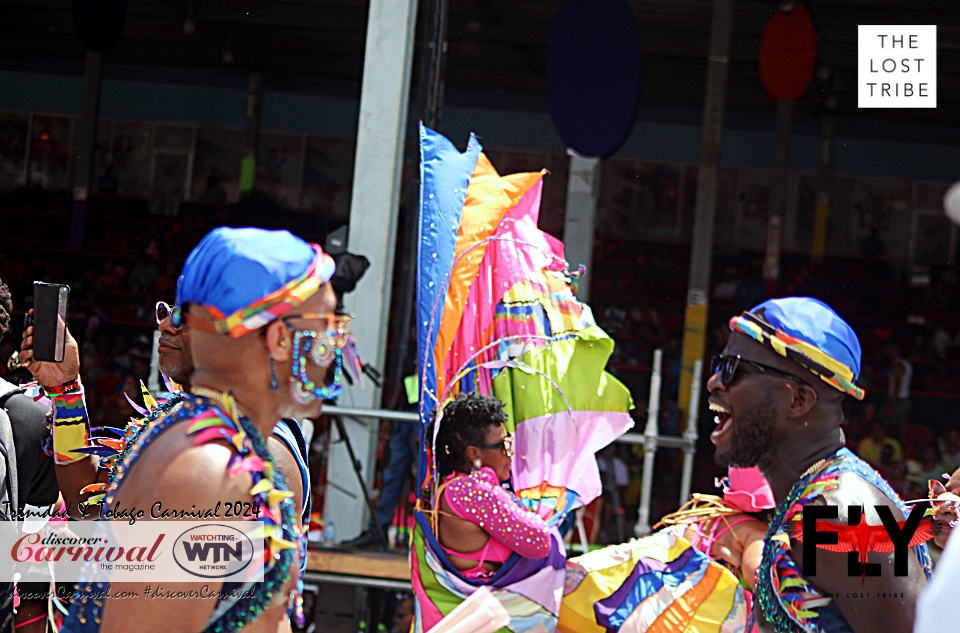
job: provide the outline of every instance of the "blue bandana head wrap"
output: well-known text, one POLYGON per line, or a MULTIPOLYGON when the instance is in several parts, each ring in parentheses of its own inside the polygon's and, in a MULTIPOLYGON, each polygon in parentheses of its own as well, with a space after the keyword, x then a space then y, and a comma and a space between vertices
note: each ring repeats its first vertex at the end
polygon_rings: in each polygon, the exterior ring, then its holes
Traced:
POLYGON ((819 300, 806 297, 788 297, 766 301, 730 321, 730 329, 748 336, 786 358, 793 360, 815 374, 832 387, 860 399, 864 397, 864 391, 855 384, 861 370, 861 348, 855 332, 834 310, 819 300))
POLYGON ((255 228, 232 228, 220 227, 207 234, 188 257, 177 286, 177 304, 195 303, 205 307, 214 318, 212 330, 237 337, 258 329, 300 305, 332 277, 335 267, 332 259, 317 244, 310 244, 286 231, 272 231, 255 228))

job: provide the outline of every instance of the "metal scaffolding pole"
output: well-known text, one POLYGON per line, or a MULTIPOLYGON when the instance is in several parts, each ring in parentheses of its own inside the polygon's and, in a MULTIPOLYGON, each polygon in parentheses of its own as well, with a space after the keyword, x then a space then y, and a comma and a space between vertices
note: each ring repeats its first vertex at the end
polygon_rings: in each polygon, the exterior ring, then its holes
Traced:
POLYGON ((651 532, 650 521, 650 510, 656 451, 658 447, 658 430, 660 395, 661 385, 662 349, 655 349, 653 357, 653 369, 651 377, 646 424, 644 434, 644 459, 640 505, 638 511, 638 520, 634 528, 634 532, 637 537, 645 536, 651 532))
POLYGON ((239 193, 241 198, 251 193, 256 187, 257 156, 259 149, 260 135, 264 94, 264 77, 262 72, 252 71, 249 76, 246 106, 244 137, 244 153, 241 163, 241 171, 239 181, 239 193))
MULTIPOLYGON (((371 266, 344 303, 353 314, 360 356, 372 367, 383 369, 392 284, 404 142, 407 130, 407 118, 417 5, 416 0, 371 0, 369 7, 349 224, 348 251, 366 256, 371 266)), ((327 474, 333 484, 327 494, 324 515, 336 519, 337 541, 356 537, 363 530, 364 508, 357 500, 363 496, 344 444, 331 445, 327 474)), ((372 486, 378 421, 366 426, 347 418, 345 429, 360 461, 367 487, 372 486)), ((365 389, 348 388, 338 402, 343 405, 373 408, 380 405, 380 389, 368 384, 365 389)))
POLYGON ((593 259, 594 228, 600 173, 600 159, 580 156, 571 150, 567 150, 570 156, 567 200, 564 233, 564 247, 567 260, 574 269, 581 264, 586 267, 586 272, 578 280, 577 298, 584 302, 589 301, 590 289, 590 271, 593 259))
POLYGON ((692 385, 686 429, 683 434, 683 438, 686 442, 682 449, 684 453, 679 501, 681 506, 688 500, 692 484, 692 477, 698 434, 699 401, 700 399, 703 362, 699 358, 694 365, 694 379, 692 385))
POLYGON ((699 168, 696 204, 690 264, 690 276, 685 315, 679 400, 678 406, 683 412, 689 406, 695 362, 703 357, 706 345, 706 332, 709 308, 708 304, 713 242, 718 170, 721 150, 734 0, 714 0, 710 43, 709 64, 705 100, 701 159, 699 168))
MULTIPOLYGON (((831 183, 833 171, 834 153, 834 142, 836 123, 836 117, 832 111, 823 116, 821 131, 821 147, 819 165, 817 177, 817 194, 811 250, 811 257, 816 260, 822 260, 825 255, 829 231, 829 223, 831 199, 831 183)), ((828 100, 832 99, 834 107, 836 99, 835 95, 829 95, 828 100)))
POLYGON ((792 136, 794 103, 792 100, 782 100, 777 102, 775 132, 774 172, 771 187, 771 204, 767 222, 766 248, 763 269, 763 278, 766 285, 768 295, 775 294, 780 274, 780 267, 782 236, 788 185, 792 136))

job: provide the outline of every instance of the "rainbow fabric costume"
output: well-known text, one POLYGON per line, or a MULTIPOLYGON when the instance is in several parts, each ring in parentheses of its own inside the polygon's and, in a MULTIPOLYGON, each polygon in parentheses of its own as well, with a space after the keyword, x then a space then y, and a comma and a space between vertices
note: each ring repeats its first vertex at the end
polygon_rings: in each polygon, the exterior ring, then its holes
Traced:
POLYGON ((756 520, 746 515, 775 507, 773 493, 760 471, 755 468, 730 468, 723 482, 724 497, 696 494, 681 509, 660 521, 666 527, 646 537, 598 550, 568 561, 566 587, 558 628, 563 633, 600 633, 624 631, 727 633, 748 631, 752 609, 752 596, 739 568, 711 558, 711 549, 720 536, 738 524, 756 520))
POLYGON ((563 633, 613 633, 619 631, 666 633, 685 631, 700 633, 732 633, 745 631, 749 620, 751 595, 727 567, 715 561, 683 537, 686 525, 678 524, 659 531, 646 537, 586 554, 568 562, 566 588, 558 628, 563 633))
POLYGON ((437 508, 433 437, 426 433, 433 412, 460 391, 477 391, 503 400, 508 430, 514 434, 516 454, 512 464, 512 487, 524 506, 554 527, 571 511, 599 495, 602 487, 594 454, 634 425, 628 413, 633 404, 626 388, 604 370, 614 342, 597 327, 588 306, 575 300, 576 273, 568 274, 561 243, 537 228, 543 172, 499 176, 472 136, 463 154, 443 136, 420 126, 421 184, 417 297, 418 351, 420 378, 421 455, 417 490, 419 502, 411 554, 412 578, 416 596, 416 632, 427 631, 481 585, 488 586, 513 617, 505 631, 554 631, 559 611, 565 573, 565 549, 554 528, 548 556, 534 559, 511 555, 491 579, 466 578, 452 566, 431 528, 430 514, 437 508))

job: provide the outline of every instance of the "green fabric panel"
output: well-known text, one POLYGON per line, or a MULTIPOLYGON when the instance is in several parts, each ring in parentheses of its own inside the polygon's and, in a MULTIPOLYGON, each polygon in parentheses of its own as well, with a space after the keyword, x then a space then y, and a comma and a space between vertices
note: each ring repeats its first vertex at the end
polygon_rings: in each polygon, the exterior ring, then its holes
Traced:
POLYGON ((613 350, 613 341, 598 326, 590 326, 579 332, 577 337, 553 343, 547 348, 538 348, 527 352, 520 358, 521 362, 549 376, 562 391, 562 396, 550 381, 539 374, 512 368, 502 370, 493 381, 495 395, 503 401, 508 418, 507 430, 514 431, 517 424, 525 420, 566 411, 567 407, 564 397, 574 411, 599 411, 626 412, 633 408, 632 396, 626 386, 603 370, 613 350))
POLYGON ((413 543, 418 561, 418 568, 420 572, 420 581, 431 600, 444 617, 461 603, 462 599, 444 587, 436 580, 434 572, 428 565, 425 553, 426 543, 419 525, 415 525, 413 536, 413 543))

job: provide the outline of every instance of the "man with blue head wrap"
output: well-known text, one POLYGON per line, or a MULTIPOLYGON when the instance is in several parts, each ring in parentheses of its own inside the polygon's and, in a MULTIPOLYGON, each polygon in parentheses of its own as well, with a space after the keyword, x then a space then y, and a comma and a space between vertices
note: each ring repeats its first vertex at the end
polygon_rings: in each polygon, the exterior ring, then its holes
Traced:
POLYGON ((841 426, 845 396, 863 399, 864 391, 856 385, 861 363, 861 346, 852 328, 826 304, 812 298, 788 297, 764 302, 730 320, 731 334, 722 355, 713 360, 707 385, 710 408, 717 426, 711 435, 717 462, 726 466, 759 466, 773 490, 778 505, 766 537, 762 562, 757 572, 753 611, 760 631, 792 632, 813 631, 844 633, 887 630, 910 631, 917 597, 925 586, 931 569, 926 543, 910 549, 907 576, 895 576, 893 554, 870 553, 869 563, 880 563, 880 576, 849 575, 847 555, 816 549, 813 570, 803 552, 816 544, 801 542, 804 506, 828 504, 840 507, 836 523, 847 525, 849 506, 864 506, 864 519, 871 525, 882 524, 874 505, 888 507, 899 522, 904 520, 907 510, 890 486, 870 467, 845 448, 841 426))
MULTIPOLYGON (((146 428, 121 464, 104 502, 104 508, 151 508, 157 502, 168 509, 211 508, 226 500, 253 504, 264 524, 265 579, 251 588, 238 583, 207 581, 209 591, 235 594, 215 600, 142 600, 132 609, 124 600, 84 600, 87 594, 103 588, 89 583, 82 588, 63 631, 162 631, 175 619, 177 631, 289 631, 288 607, 299 611, 299 595, 296 589, 298 532, 293 504, 282 477, 272 463, 263 438, 271 433, 278 419, 317 416, 323 400, 339 395, 344 350, 349 340, 349 316, 334 313, 337 301, 329 281, 334 269, 332 259, 319 248, 283 231, 219 228, 207 235, 189 256, 178 284, 177 308, 170 321, 188 330, 194 367, 190 393, 178 409, 146 428)), ((164 590, 185 591, 198 588, 193 583, 169 584, 164 590)), ((144 595, 147 584, 123 587, 144 595)))

